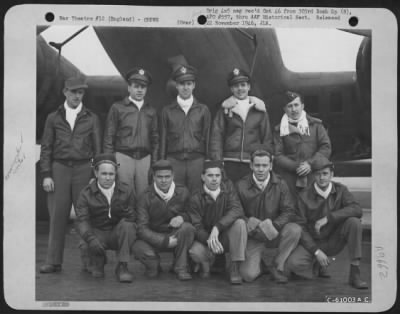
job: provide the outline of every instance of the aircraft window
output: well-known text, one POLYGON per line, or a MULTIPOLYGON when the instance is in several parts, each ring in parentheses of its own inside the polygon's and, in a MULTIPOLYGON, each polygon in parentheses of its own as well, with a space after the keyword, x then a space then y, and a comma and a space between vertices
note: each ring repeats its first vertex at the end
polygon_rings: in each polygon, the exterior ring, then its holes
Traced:
POLYGON ((331 92, 330 97, 330 111, 333 112, 340 113, 338 112, 343 112, 343 108, 342 95, 340 92, 336 91, 337 92, 331 92))
POLYGON ((356 60, 359 47, 364 37, 335 29, 311 29, 277 28, 276 31, 283 61, 287 69, 296 72, 331 72, 352 71, 356 71, 356 60))
POLYGON ((318 115, 319 114, 318 97, 319 96, 313 95, 306 95, 304 98, 304 104, 305 104, 304 108, 306 112, 314 115, 318 115))
MULTIPOLYGON (((116 68, 103 48, 92 26, 90 26, 62 47, 61 54, 78 68, 86 75, 120 75, 116 68)), ((41 34, 47 43, 52 42, 61 43, 85 26, 81 25, 79 26, 52 26, 45 30, 41 34)))

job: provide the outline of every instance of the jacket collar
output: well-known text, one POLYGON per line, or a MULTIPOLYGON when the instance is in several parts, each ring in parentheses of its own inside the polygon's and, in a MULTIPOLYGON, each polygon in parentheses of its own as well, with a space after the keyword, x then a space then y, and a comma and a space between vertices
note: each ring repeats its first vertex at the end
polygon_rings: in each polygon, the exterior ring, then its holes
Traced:
MULTIPOLYGON (((151 193, 151 197, 153 198, 155 196, 159 198, 160 198, 160 197, 157 192, 156 192, 154 187, 154 183, 153 182, 150 186, 149 192, 151 193)), ((178 193, 179 185, 176 184, 176 181, 175 184, 175 188, 174 193, 172 197, 176 196, 178 193)))
MULTIPOLYGON (((322 120, 319 119, 311 116, 307 114, 306 117, 309 124, 310 125, 312 125, 316 123, 322 123, 322 120)), ((278 131, 280 130, 280 124, 281 126, 280 122, 279 124, 275 126, 275 130, 278 131)))
MULTIPOLYGON (((99 188, 97 182, 97 178, 95 181, 94 179, 92 183, 90 183, 90 188, 92 192, 92 193, 96 194, 97 193, 101 193, 100 189, 99 188)), ((123 184, 118 180, 117 179, 115 183, 115 187, 114 191, 118 190, 119 191, 123 192, 126 191, 124 184, 123 184)))
MULTIPOLYGON (((177 101, 175 97, 171 105, 172 108, 182 110, 180 107, 180 106, 177 101)), ((197 99, 193 95, 193 103, 190 109, 195 108, 199 106, 199 103, 197 99)))
MULTIPOLYGON (((246 179, 248 183, 248 188, 254 188, 259 189, 256 183, 253 178, 253 173, 250 173, 247 177, 246 179)), ((279 180, 277 176, 271 170, 270 175, 270 179, 266 188, 268 188, 271 184, 275 184, 279 183, 279 180)))
MULTIPOLYGON (((79 117, 80 116, 86 114, 90 112, 88 108, 82 104, 82 108, 80 112, 79 112, 77 116, 79 117)), ((58 107, 57 111, 63 115, 65 116, 66 115, 66 111, 64 107, 64 103, 58 107)))
MULTIPOLYGON (((122 100, 122 103, 126 106, 135 106, 137 109, 137 107, 134 103, 130 101, 128 96, 126 97, 122 100)), ((143 109, 146 106, 148 106, 148 102, 145 100, 142 107, 143 109)))
MULTIPOLYGON (((226 193, 227 189, 226 184, 222 181, 221 180, 220 188, 221 192, 220 190, 220 194, 226 193)), ((204 196, 208 195, 204 189, 202 185, 201 190, 201 195, 204 196)))
MULTIPOLYGON (((314 186, 314 181, 311 185, 310 190, 310 192, 315 200, 318 198, 322 198, 317 192, 314 186)), ((337 193, 336 186, 335 182, 332 181, 332 188, 330 194, 335 194, 337 193)))

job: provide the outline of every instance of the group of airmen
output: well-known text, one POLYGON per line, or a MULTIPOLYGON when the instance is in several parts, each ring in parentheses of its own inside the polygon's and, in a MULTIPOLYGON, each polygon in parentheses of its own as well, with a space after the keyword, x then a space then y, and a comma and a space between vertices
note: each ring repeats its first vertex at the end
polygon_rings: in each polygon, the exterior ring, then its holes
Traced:
POLYGON ((304 109, 302 94, 287 91, 281 123, 272 129, 265 103, 255 96, 250 96, 251 78, 243 69, 233 68, 227 79, 232 95, 223 101, 213 120, 207 106, 192 96, 196 85, 196 69, 189 65, 179 65, 171 75, 176 84, 177 98, 158 113, 145 97, 153 78, 147 70, 137 67, 126 73, 129 96, 110 107, 103 135, 97 115, 81 104, 88 85, 81 77, 67 78, 64 88, 65 103, 47 117, 42 140, 40 162, 43 187, 48 195, 50 226, 46 263, 39 268, 41 273, 61 272, 62 267, 65 236, 72 203, 76 213, 76 227, 81 238, 79 245, 83 268, 95 277, 103 277, 107 250, 115 250, 117 262, 115 271, 119 282, 133 282, 133 276, 127 267, 132 255, 143 264, 148 278, 157 277, 160 271, 160 252, 172 252, 174 257, 172 269, 179 280, 190 280, 195 272, 201 278, 208 278, 218 265, 225 269, 232 284, 252 281, 268 272, 276 283, 286 283, 294 276, 301 276, 308 272, 319 277, 330 277, 328 270, 331 259, 347 245, 350 262, 349 284, 358 289, 367 289, 367 283, 361 279, 360 265, 362 241, 361 208, 347 188, 342 184, 332 181, 334 166, 330 160, 331 143, 321 120, 309 116, 304 109), (264 256, 269 248, 276 252, 271 264, 267 265, 264 256))

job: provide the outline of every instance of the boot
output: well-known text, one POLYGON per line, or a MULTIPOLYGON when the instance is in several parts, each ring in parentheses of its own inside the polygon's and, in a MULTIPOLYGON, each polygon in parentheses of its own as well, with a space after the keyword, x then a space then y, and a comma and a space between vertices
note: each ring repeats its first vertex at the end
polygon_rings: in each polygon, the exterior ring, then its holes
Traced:
POLYGON ((119 281, 125 283, 129 283, 133 281, 133 275, 129 272, 128 267, 128 263, 126 262, 119 262, 117 265, 115 272, 117 277, 119 281))
POLYGON ((214 262, 212 264, 210 271, 212 273, 222 273, 224 272, 226 268, 225 269, 226 262, 225 258, 225 254, 220 254, 222 255, 216 255, 215 258, 214 262))
POLYGON ((91 261, 91 257, 90 255, 87 247, 80 247, 81 265, 81 270, 84 272, 91 272, 92 263, 91 261))
POLYGON ((328 271, 328 267, 323 267, 317 262, 315 262, 313 266, 313 275, 316 276, 323 278, 330 278, 331 276, 328 271))
POLYGON ((201 265, 200 278, 203 279, 208 279, 210 276, 210 263, 208 262, 202 262, 201 265))
POLYGON ((180 281, 184 281, 191 280, 192 278, 191 274, 188 272, 187 268, 182 269, 176 270, 175 270, 177 277, 180 281))
POLYGON ((241 284, 242 282, 242 278, 239 271, 240 262, 236 261, 232 261, 231 263, 230 272, 230 280, 231 284, 241 284))
POLYGON ((100 278, 104 277, 104 273, 105 257, 104 255, 92 255, 92 263, 91 272, 92 276, 96 278, 100 278))
POLYGON ((160 271, 161 273, 161 269, 160 264, 158 260, 152 259, 154 260, 146 260, 145 264, 146 272, 145 270, 145 275, 149 278, 156 278, 159 274, 160 271))
POLYGON ((360 271, 359 266, 353 265, 351 263, 350 269, 349 280, 349 284, 353 287, 357 289, 368 289, 368 286, 366 282, 361 279, 360 275, 360 271))
POLYGON ((271 266, 270 270, 271 274, 271 279, 280 284, 286 284, 288 281, 288 279, 282 271, 278 270, 275 266, 271 266))
POLYGON ((61 264, 45 264, 40 267, 40 273, 48 273, 61 272, 61 264))
POLYGON ((268 274, 270 273, 270 269, 269 268, 265 263, 263 260, 260 263, 260 268, 261 274, 268 274))

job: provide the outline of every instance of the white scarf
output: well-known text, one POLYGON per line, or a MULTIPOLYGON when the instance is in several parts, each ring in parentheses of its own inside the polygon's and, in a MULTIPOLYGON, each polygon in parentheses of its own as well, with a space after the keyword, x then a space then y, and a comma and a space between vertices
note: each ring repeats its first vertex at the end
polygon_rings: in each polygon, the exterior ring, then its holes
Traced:
POLYGON ((256 184, 261 191, 263 191, 267 185, 270 179, 270 173, 268 176, 264 181, 259 181, 255 176, 253 172, 253 179, 256 184))
POLYGON ((214 190, 214 191, 207 188, 206 184, 204 184, 203 187, 205 192, 214 199, 215 202, 216 200, 219 195, 221 191, 220 187, 217 188, 219 189, 214 190))
POLYGON ((328 188, 324 191, 318 187, 317 183, 315 181, 314 185, 316 192, 325 199, 327 199, 328 198, 330 193, 332 189, 332 184, 330 181, 328 188))
POLYGON ((166 193, 160 190, 157 186, 155 182, 154 183, 154 188, 157 194, 167 203, 172 197, 174 193, 175 188, 175 184, 173 181, 169 189, 166 193))
POLYGON ((66 119, 69 124, 71 128, 71 130, 73 130, 74 126, 77 116, 82 109, 82 103, 81 103, 74 109, 69 107, 66 101, 65 100, 64 106, 66 113, 66 119))
POLYGON ((113 195, 115 187, 115 181, 113 184, 110 188, 106 189, 104 188, 97 182, 98 187, 103 194, 106 198, 108 202, 109 206, 109 208, 108 215, 110 219, 111 217, 111 199, 113 195))
POLYGON ((242 100, 240 100, 236 98, 236 105, 232 108, 232 112, 233 112, 239 115, 242 119, 244 121, 246 120, 249 110, 253 105, 250 101, 250 99, 248 96, 246 99, 242 100))
POLYGON ((131 96, 127 97, 130 99, 129 100, 137 106, 139 110, 140 112, 140 110, 144 103, 144 102, 143 98, 141 101, 134 100, 131 96))
POLYGON ((283 116, 281 120, 280 129, 280 137, 285 136, 290 134, 289 123, 297 123, 297 130, 298 128, 300 134, 303 135, 310 135, 308 120, 307 121, 305 109, 303 110, 299 119, 295 120, 288 117, 286 113, 283 116))
POLYGON ((190 109, 192 105, 194 100, 193 95, 192 95, 187 99, 182 99, 178 94, 177 99, 177 101, 180 106, 185 113, 186 116, 187 114, 190 109))

